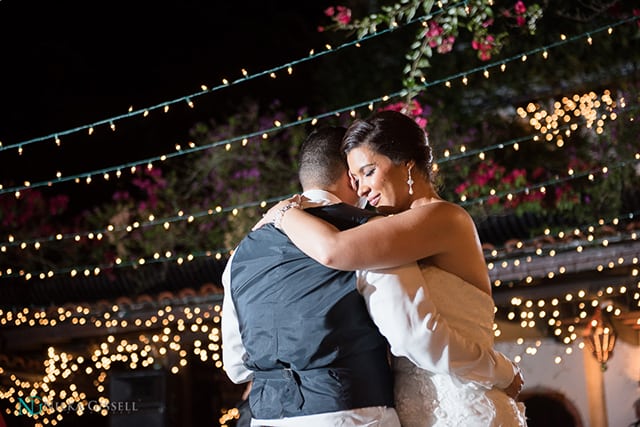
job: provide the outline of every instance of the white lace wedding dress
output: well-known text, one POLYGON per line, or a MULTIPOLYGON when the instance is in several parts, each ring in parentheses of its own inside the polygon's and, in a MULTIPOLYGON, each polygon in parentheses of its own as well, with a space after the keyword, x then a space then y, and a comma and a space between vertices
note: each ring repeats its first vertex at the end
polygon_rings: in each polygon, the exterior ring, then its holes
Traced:
MULTIPOLYGON (((523 404, 515 401, 498 389, 486 389, 453 376, 430 373, 417 367, 406 358, 394 358, 395 388, 395 398, 396 408, 403 427, 507 427, 526 426, 525 409, 523 404)), ((458 277, 435 267, 422 267, 422 271, 431 296, 438 310, 451 326, 459 331, 463 336, 471 337, 478 342, 493 346, 494 303, 491 297, 458 277)))

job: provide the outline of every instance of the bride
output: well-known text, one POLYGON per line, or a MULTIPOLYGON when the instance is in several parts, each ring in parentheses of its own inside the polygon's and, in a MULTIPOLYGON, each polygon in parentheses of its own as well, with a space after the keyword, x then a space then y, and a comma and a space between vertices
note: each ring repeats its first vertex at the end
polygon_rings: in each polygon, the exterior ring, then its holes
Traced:
MULTIPOLYGON (((386 268, 418 260, 434 303, 438 310, 451 326, 467 337, 488 346, 493 346, 494 305, 486 264, 473 220, 463 207, 440 199, 432 183, 432 154, 425 133, 410 117, 396 111, 383 111, 374 114, 367 119, 355 121, 349 128, 343 140, 343 149, 347 156, 350 173, 361 197, 366 197, 370 205, 386 216, 345 231, 339 231, 331 225, 299 209, 298 196, 281 202, 270 209, 265 219, 277 218, 277 224, 299 248, 320 263, 336 269, 349 270, 386 268)), ((405 358, 394 358, 396 408, 403 427, 445 426, 488 427, 526 426, 525 408, 501 390, 484 388, 451 375, 433 374, 419 368, 405 358)))

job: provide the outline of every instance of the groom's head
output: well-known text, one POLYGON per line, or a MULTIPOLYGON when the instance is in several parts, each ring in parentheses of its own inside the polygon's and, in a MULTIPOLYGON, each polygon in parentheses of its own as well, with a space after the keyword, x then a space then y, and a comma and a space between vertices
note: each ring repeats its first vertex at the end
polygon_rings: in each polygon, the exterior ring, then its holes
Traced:
POLYGON ((340 198, 344 202, 354 205, 358 204, 359 199, 350 182, 346 160, 341 149, 341 144, 346 128, 329 126, 316 129, 308 136, 301 146, 300 153, 299 179, 303 190, 320 189, 328 191, 340 198))

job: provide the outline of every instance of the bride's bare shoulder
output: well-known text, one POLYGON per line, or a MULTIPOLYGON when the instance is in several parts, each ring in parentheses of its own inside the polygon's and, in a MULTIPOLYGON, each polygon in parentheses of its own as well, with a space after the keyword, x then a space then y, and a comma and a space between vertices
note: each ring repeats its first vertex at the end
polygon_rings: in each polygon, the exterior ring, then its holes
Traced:
POLYGON ((424 204, 409 210, 420 215, 442 215, 446 216, 450 215, 468 217, 469 215, 467 211, 462 206, 445 200, 438 199, 424 204))
POLYGON ((437 200, 409 210, 415 215, 414 219, 420 222, 426 227, 445 227, 449 229, 454 226, 458 226, 464 229, 474 226, 474 221, 468 212, 462 206, 448 201, 441 200, 437 200))

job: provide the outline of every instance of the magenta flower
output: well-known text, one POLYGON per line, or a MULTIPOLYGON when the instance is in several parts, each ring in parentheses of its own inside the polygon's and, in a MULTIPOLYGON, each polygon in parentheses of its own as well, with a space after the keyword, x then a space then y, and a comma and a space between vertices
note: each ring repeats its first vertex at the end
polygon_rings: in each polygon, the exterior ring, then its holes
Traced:
POLYGON ((349 24, 351 20, 351 10, 348 8, 344 6, 337 6, 338 15, 335 18, 338 23, 345 25, 349 24))
POLYGON ((517 1, 514 7, 516 14, 522 15, 522 14, 526 13, 526 7, 522 1, 517 1))
POLYGON ((402 102, 393 103, 386 106, 380 108, 379 111, 391 110, 394 111, 402 112, 412 117, 421 128, 425 129, 428 123, 428 119, 424 115, 427 115, 431 112, 430 107, 427 106, 425 114, 425 109, 417 100, 412 99, 409 104, 402 102))
POLYGON ((426 118, 420 117, 416 117, 415 120, 418 125, 422 128, 425 129, 428 123, 428 121, 426 118))
POLYGON ((478 51, 478 56, 481 60, 485 61, 490 59, 492 52, 495 47, 495 40, 494 36, 489 34, 484 37, 484 39, 474 39, 472 42, 472 48, 478 51))
POLYGON ((465 182, 462 182, 464 183, 458 185, 455 189, 454 191, 458 194, 462 194, 465 193, 469 185, 465 182))
POLYGON ((442 42, 439 47, 438 45, 437 51, 440 53, 447 53, 452 51, 455 40, 455 36, 450 36, 442 40, 442 42))
POLYGON ((432 38, 436 37, 440 35, 444 32, 444 30, 437 22, 431 21, 429 23, 429 28, 426 33, 425 35, 430 38, 432 38))

